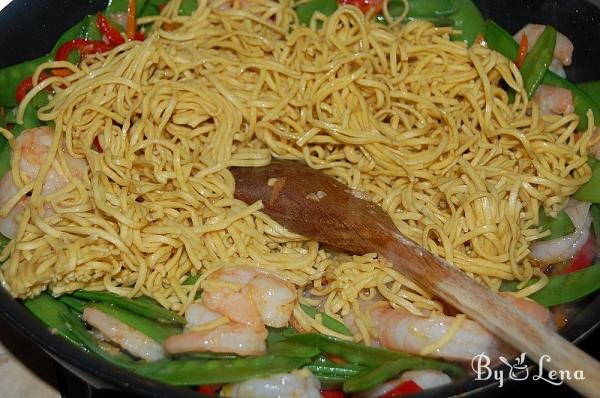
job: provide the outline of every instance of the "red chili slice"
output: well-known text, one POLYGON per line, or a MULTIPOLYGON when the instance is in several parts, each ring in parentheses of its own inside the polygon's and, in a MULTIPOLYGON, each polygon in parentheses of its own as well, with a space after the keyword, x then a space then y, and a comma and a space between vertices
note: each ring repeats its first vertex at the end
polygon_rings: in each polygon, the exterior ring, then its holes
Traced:
POLYGON ((77 38, 66 42, 58 49, 55 58, 58 61, 63 61, 67 60, 69 55, 74 51, 78 51, 80 55, 80 60, 86 55, 102 52, 105 52, 111 49, 111 46, 99 40, 90 40, 81 38, 77 38))
POLYGON ((338 4, 343 5, 352 5, 357 7, 365 14, 372 12, 371 16, 372 15, 376 15, 381 13, 384 4, 384 0, 338 0, 338 4))
POLYGON ((343 391, 339 390, 322 390, 321 393, 322 398, 344 398, 344 394, 343 391))
MULTIPOLYGON (((23 100, 26 95, 34 86, 32 79, 32 75, 22 81, 17 87, 15 92, 16 102, 19 103, 23 100)), ((39 77, 39 81, 35 85, 44 80, 50 76, 42 73, 39 77)))
POLYGON ((126 41, 120 33, 101 12, 97 13, 97 25, 99 30, 107 39, 110 44, 114 46, 117 46, 124 43, 126 41))
POLYGON ((408 380, 403 382, 393 389, 382 395, 378 398, 392 398, 414 393, 424 391, 417 383, 412 380, 408 380))

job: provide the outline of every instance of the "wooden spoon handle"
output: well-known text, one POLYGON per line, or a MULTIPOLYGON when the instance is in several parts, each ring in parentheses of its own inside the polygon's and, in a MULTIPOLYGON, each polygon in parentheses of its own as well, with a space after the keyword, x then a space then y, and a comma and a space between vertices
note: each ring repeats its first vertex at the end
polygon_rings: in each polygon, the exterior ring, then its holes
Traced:
POLYGON ((332 178, 299 162, 275 160, 268 166, 253 168, 235 168, 231 170, 236 180, 235 196, 249 204, 262 200, 264 211, 276 221, 292 231, 346 251, 361 254, 375 251, 390 261, 404 274, 427 288, 441 298, 481 324, 490 331, 537 362, 546 354, 552 360, 543 364, 545 369, 569 371, 572 376, 576 370, 583 371, 585 380, 564 380, 580 393, 589 396, 597 396, 600 391, 600 364, 591 357, 542 324, 530 318, 493 292, 471 279, 447 262, 429 252, 404 236, 399 232, 391 219, 381 208, 332 178))
POLYGON ((421 248, 413 242, 398 234, 397 240, 379 249, 379 253, 388 259, 405 275, 417 281, 448 303, 459 309, 468 316, 483 325, 486 329, 526 355, 546 370, 564 371, 571 379, 565 378, 564 381, 584 396, 598 396, 600 392, 600 363, 556 333, 512 306, 509 302, 473 280, 444 260, 421 248), (581 374, 585 380, 574 379, 581 374))

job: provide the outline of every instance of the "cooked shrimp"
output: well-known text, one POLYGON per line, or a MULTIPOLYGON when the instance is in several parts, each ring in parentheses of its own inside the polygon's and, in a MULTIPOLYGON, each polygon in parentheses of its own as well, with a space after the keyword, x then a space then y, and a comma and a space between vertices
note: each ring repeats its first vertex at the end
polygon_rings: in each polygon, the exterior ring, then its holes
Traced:
POLYGON ((190 329, 196 327, 201 326, 214 321, 222 317, 222 315, 209 309, 201 303, 194 303, 188 307, 185 313, 185 317, 187 321, 186 328, 190 329))
MULTIPOLYGON (((559 32, 557 32, 556 43, 554 51, 554 58, 560 61, 562 65, 566 66, 571 65, 574 47, 571 41, 566 36, 559 32)), ((528 50, 530 50, 544 30, 547 25, 533 24, 527 24, 514 35, 515 41, 520 42, 524 32, 527 36, 528 40, 528 50)))
MULTIPOLYGON (((445 336, 455 319, 454 317, 443 315, 433 315, 428 317, 416 316, 400 310, 384 309, 374 309, 371 316, 375 321, 379 334, 379 339, 384 348, 420 355, 422 349, 438 341, 445 336)), ((501 342, 476 322, 465 319, 458 330, 447 344, 435 350, 429 356, 457 360, 471 360, 474 356, 484 352, 488 355, 496 357, 500 353, 501 342)))
POLYGON ((211 329, 187 332, 182 334, 169 337, 163 343, 166 352, 171 354, 175 353, 194 352, 202 352, 207 351, 223 353, 231 353, 241 355, 258 355, 263 354, 266 350, 266 345, 265 341, 268 334, 266 328, 257 328, 245 325, 232 323, 230 324, 221 325, 211 329))
POLYGON ((553 114, 564 115, 570 114, 574 112, 574 108, 573 95, 571 90, 563 88, 544 85, 540 85, 533 97, 533 100, 539 104, 540 110, 543 115, 553 114))
MULTIPOLYGON (((52 141, 54 132, 48 127, 40 127, 23 131, 16 140, 16 149, 20 157, 19 167, 22 174, 27 180, 34 180, 46 158, 52 141)), ((23 213, 29 202, 28 198, 22 198, 11 210, 6 217, 0 217, 0 230, 7 238, 15 238, 18 225, 17 218, 23 213)), ((68 182, 68 178, 52 166, 47 173, 42 186, 41 196, 47 196, 65 186, 68 182)), ((0 182, 0 208, 7 204, 17 191, 11 172, 7 172, 0 182)), ((88 169, 86 161, 81 159, 76 159, 69 155, 63 146, 62 150, 70 172, 77 178, 81 179, 88 169)), ((52 209, 46 205, 46 216, 52 215, 52 209)))
POLYGON ((589 215, 590 203, 580 202, 571 198, 567 206, 564 210, 570 218, 576 229, 573 233, 551 240, 533 242, 530 246, 530 257, 543 264, 555 264, 572 258, 588 239, 590 234, 591 220, 591 216, 589 215))
POLYGON ((109 340, 115 343, 134 356, 140 358, 151 361, 164 358, 164 351, 159 343, 137 330, 97 309, 92 307, 89 307, 84 309, 83 318, 84 321, 95 328, 105 337, 109 340))
POLYGON ((275 276, 248 267, 229 267, 215 272, 206 281, 217 283, 216 287, 211 286, 205 290, 202 296, 203 303, 210 309, 220 313, 235 322, 247 325, 281 327, 288 324, 296 301, 296 290, 293 285, 275 276))
POLYGON ((254 379, 232 384, 225 385, 221 391, 221 395, 230 397, 259 398, 277 398, 281 397, 292 398, 319 398, 321 397, 319 380, 307 369, 300 369, 287 374, 278 374, 263 378, 254 379))
MULTIPOLYGON (((428 317, 416 316, 402 310, 393 310, 389 308, 375 308, 371 313, 371 317, 374 321, 379 333, 379 340, 384 347, 394 350, 404 351, 414 354, 420 354, 423 348, 435 343, 445 336, 455 319, 454 317, 434 314, 428 317)), ((435 357, 458 360, 471 360, 474 356, 484 352, 491 357, 496 357, 506 349, 503 343, 477 323, 469 319, 465 319, 449 341, 428 355, 435 357)), ((535 302, 510 296, 503 297, 530 317, 549 326, 553 326, 551 312, 535 302)))

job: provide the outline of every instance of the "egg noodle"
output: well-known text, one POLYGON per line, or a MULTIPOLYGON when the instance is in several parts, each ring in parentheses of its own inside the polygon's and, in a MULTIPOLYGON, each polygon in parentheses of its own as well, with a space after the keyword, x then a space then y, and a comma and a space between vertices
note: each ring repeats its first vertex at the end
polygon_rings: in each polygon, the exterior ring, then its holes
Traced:
MULTIPOLYGON (((564 207, 570 195, 592 175, 586 162, 592 131, 577 133, 578 116, 541 116, 538 106, 528 102, 519 71, 507 58, 478 44, 469 49, 462 43, 449 40, 453 30, 423 21, 385 25, 367 19, 357 8, 342 6, 331 16, 315 15, 309 27, 300 26, 289 1, 201 1, 192 16, 178 16, 180 0, 167 4, 160 16, 143 18, 138 23, 153 25, 144 42, 128 42, 108 52, 87 57, 79 66, 64 62, 47 62, 37 70, 33 81, 45 68, 70 68, 72 75, 49 77, 29 92, 18 110, 21 119, 27 102, 47 86, 55 90, 48 105, 39 111, 40 119, 54 124, 54 141, 35 182, 18 172, 18 159, 13 158, 13 175, 19 191, 11 204, 30 194, 30 205, 21 219, 17 237, 7 246, 0 275, 14 297, 29 298, 49 288, 55 296, 78 289, 106 290, 126 297, 147 296, 182 314, 208 282, 206 276, 226 265, 245 265, 267 269, 297 285, 300 303, 317 307, 337 320, 351 315, 356 320, 355 340, 369 342, 378 335, 362 302, 378 299, 417 314, 445 310, 441 302, 374 253, 356 256, 335 253, 278 225, 261 211, 261 202, 249 206, 233 197, 235 182, 227 167, 267 165, 272 157, 300 159, 345 183, 359 195, 382 205, 402 233, 495 291, 503 280, 527 281, 540 273, 528 258, 529 243, 547 234, 537 227, 540 204, 552 215, 564 207), (69 177, 69 185, 48 196, 41 196, 42 181, 51 166, 69 177), (88 160, 90 172, 80 180, 71 175, 60 149, 65 143, 70 155, 88 160), (194 284, 184 284, 190 275, 201 275, 194 284), (55 214, 42 217, 48 203, 55 214), (97 136, 103 152, 92 145, 97 136), (516 92, 511 101, 508 87, 516 92)), ((323 325, 321 317, 311 318, 297 304, 293 318, 303 329, 338 335, 323 325)), ((526 294, 542 289, 547 279, 542 277, 526 294)), ((3 130, 13 148, 15 139, 3 130)))

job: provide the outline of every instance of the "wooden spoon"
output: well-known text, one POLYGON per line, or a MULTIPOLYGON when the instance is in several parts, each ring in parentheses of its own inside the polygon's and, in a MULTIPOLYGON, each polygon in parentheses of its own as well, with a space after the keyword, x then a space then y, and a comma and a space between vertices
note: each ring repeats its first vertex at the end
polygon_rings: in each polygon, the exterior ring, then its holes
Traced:
POLYGON ((249 204, 262 200, 264 207, 264 212, 289 230, 334 247, 358 254, 376 252, 390 261, 406 276, 416 281, 514 347, 526 353, 529 358, 538 363, 543 355, 549 355, 550 361, 543 363, 544 369, 569 371, 572 377, 576 370, 583 371, 585 380, 564 380, 582 395, 597 396, 600 392, 600 364, 590 356, 548 328, 527 316, 496 294, 473 280, 444 260, 434 255, 400 233, 389 216, 375 203, 356 197, 350 189, 332 178, 298 161, 274 160, 268 166, 252 168, 235 168, 231 170, 236 180, 235 197, 249 204))

